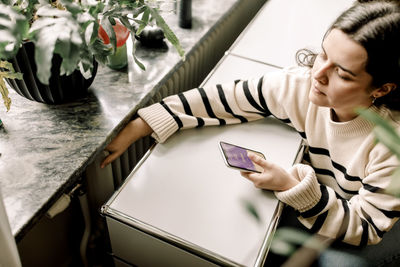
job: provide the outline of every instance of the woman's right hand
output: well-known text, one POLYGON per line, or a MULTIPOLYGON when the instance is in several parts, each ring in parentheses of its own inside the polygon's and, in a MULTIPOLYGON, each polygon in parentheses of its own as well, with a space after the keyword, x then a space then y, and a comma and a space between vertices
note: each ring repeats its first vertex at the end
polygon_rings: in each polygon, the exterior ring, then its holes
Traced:
POLYGON ((134 120, 129 122, 126 127, 122 129, 122 131, 106 146, 105 150, 111 152, 101 163, 100 167, 103 168, 113 161, 125 152, 129 147, 133 143, 139 139, 146 136, 151 134, 153 131, 147 123, 139 117, 134 120))
POLYGON ((262 167, 263 169, 262 173, 250 172, 245 172, 241 171, 241 175, 251 181, 258 188, 269 190, 278 191, 285 191, 297 185, 300 182, 294 176, 276 164, 259 156, 251 152, 247 154, 251 160, 256 164, 262 167))

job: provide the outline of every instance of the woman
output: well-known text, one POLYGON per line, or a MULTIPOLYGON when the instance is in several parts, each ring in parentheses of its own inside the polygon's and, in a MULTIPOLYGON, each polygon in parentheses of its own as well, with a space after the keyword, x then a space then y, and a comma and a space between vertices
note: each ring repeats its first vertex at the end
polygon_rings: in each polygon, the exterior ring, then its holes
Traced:
MULTIPOLYGON (((383 192, 390 182, 394 169, 399 166, 398 160, 381 144, 376 144, 372 133, 373 125, 357 114, 355 108, 369 108, 395 123, 400 130, 395 113, 399 108, 400 64, 400 5, 398 1, 374 1, 366 3, 357 3, 339 17, 327 32, 323 40, 321 53, 317 55, 305 55, 303 66, 284 69, 279 72, 267 74, 260 79, 236 82, 204 88, 199 88, 165 98, 162 102, 137 111, 140 117, 130 122, 106 148, 111 154, 102 162, 103 167, 119 156, 137 139, 150 134, 161 143, 179 129, 246 122, 272 115, 295 128, 309 145, 303 164, 298 164, 288 171, 267 160, 250 154, 252 160, 265 170, 261 173, 240 173, 261 189, 274 190, 277 197, 288 206, 282 221, 289 220, 293 210, 301 224, 312 232, 337 240, 338 251, 355 251, 356 255, 366 250, 364 257, 375 259, 378 254, 370 255, 367 245, 379 243, 385 233, 391 229, 400 215, 400 200, 383 192), (352 245, 348 248, 344 243, 352 245)), ((377 252, 381 258, 396 257, 399 246, 382 242, 384 255, 377 252)), ((380 263, 380 259, 376 259, 376 264, 380 263)))

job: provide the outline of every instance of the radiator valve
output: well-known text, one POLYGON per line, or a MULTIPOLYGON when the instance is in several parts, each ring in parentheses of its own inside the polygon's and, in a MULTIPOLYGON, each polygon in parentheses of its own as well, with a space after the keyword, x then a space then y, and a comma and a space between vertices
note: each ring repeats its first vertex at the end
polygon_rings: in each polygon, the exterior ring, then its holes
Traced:
POLYGON ((53 218, 58 214, 62 212, 70 205, 71 199, 74 195, 77 190, 81 188, 81 184, 78 183, 71 191, 67 194, 64 193, 50 208, 47 212, 46 215, 47 217, 52 219, 53 218))
POLYGON ((65 210, 69 205, 71 201, 71 197, 67 194, 63 194, 53 205, 48 211, 47 210, 46 216, 51 219, 55 217, 58 214, 65 210))

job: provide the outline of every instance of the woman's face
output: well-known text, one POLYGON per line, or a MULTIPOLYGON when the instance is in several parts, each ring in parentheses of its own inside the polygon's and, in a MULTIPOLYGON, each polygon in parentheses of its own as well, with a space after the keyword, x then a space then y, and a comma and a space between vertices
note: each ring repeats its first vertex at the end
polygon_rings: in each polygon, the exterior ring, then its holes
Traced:
POLYGON ((367 52, 363 47, 351 39, 344 33, 337 29, 333 29, 325 38, 322 45, 322 51, 316 58, 312 71, 312 84, 309 96, 310 101, 319 106, 329 107, 333 109, 334 113, 333 119, 340 121, 347 121, 352 119, 356 116, 354 109, 358 107, 369 107, 372 103, 372 90, 371 86, 372 80, 372 76, 366 72, 365 68, 367 60, 367 52))

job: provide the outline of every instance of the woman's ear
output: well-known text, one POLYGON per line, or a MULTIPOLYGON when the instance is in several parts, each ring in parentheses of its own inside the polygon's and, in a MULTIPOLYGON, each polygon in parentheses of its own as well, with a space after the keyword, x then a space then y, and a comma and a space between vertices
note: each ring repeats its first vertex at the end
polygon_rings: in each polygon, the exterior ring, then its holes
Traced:
POLYGON ((397 85, 394 83, 385 83, 385 84, 378 88, 373 91, 372 94, 373 98, 378 98, 382 97, 386 95, 397 88, 397 85))

